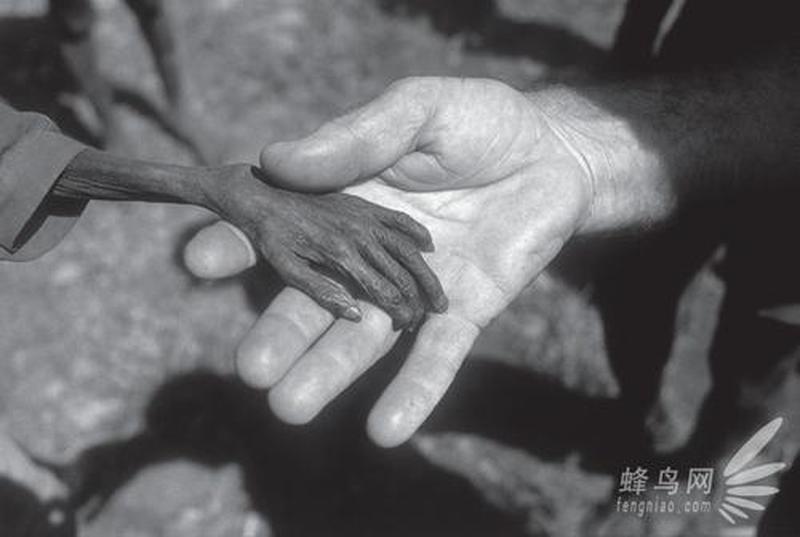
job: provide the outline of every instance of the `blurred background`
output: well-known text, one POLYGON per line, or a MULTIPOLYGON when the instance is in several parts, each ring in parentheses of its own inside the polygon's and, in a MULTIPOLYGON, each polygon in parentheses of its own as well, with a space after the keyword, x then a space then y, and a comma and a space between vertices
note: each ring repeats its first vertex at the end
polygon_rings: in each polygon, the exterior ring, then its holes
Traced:
MULTIPOLYGON (((232 355, 236 344, 280 284, 263 267, 228 281, 209 283, 191 279, 179 260, 182 244, 211 214, 177 206, 93 202, 70 236, 55 250, 31 264, 0 264, 0 421, 20 445, 80 491, 81 537, 207 537, 311 535, 512 535, 574 537, 580 535, 722 535, 716 517, 661 517, 654 521, 613 514, 610 503, 618 486, 620 467, 640 462, 626 456, 626 433, 613 418, 613 399, 618 389, 609 370, 599 321, 585 288, 546 273, 482 335, 463 374, 423 432, 402 448, 384 451, 369 445, 363 430, 366 413, 403 355, 400 348, 307 428, 283 426, 270 416, 263 394, 248 391, 232 379, 232 355)), ((221 161, 254 161, 265 142, 300 136, 332 116, 375 95, 400 76, 425 74, 494 77, 522 89, 545 77, 574 76, 601 66, 624 10, 624 0, 505 0, 495 3, 398 0, 175 0, 165 3, 172 17, 191 110, 199 133, 221 161)), ((114 89, 123 132, 113 151, 148 159, 189 164, 193 156, 164 129, 162 87, 132 14, 117 0, 97 0, 100 67, 114 89)), ((62 80, 44 17, 45 1, 0 0, 0 96, 21 108, 44 111, 75 136, 83 136, 92 115, 62 80)), ((680 307, 676 342, 661 393, 669 425, 665 446, 679 446, 688 436, 709 380, 705 357, 721 294, 720 283, 705 271, 693 282, 680 307)), ((9 482, 0 487, 0 502, 24 501, 25 492, 9 482)), ((784 450, 791 453, 797 442, 783 435, 784 450)), ((735 535, 753 535, 746 527, 735 535)))

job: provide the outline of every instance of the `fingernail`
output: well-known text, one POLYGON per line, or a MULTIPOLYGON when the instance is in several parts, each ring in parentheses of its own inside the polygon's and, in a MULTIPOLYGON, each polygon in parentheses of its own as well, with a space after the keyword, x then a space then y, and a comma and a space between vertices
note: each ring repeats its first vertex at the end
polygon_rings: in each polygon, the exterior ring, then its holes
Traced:
POLYGON ((346 308, 342 313, 342 317, 353 322, 357 322, 361 321, 362 317, 362 313, 360 309, 355 305, 351 305, 346 308))

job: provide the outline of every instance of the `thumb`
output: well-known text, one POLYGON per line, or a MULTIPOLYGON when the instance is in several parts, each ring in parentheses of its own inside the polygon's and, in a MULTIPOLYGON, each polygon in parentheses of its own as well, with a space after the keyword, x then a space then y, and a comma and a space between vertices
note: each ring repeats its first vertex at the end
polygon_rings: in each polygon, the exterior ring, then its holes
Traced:
POLYGON ((251 267, 256 264, 256 254, 248 239, 239 229, 224 221, 219 221, 200 230, 186 245, 184 249, 184 264, 191 273, 200 278, 215 279, 230 277, 251 267))
POLYGON ((363 106, 323 125, 311 135, 296 141, 275 143, 265 147, 260 154, 261 167, 275 183, 290 189, 309 191, 339 190, 351 184, 371 178, 391 167, 405 155, 415 151, 420 132, 432 115, 442 79, 430 77, 405 79, 393 84, 380 96, 363 106))

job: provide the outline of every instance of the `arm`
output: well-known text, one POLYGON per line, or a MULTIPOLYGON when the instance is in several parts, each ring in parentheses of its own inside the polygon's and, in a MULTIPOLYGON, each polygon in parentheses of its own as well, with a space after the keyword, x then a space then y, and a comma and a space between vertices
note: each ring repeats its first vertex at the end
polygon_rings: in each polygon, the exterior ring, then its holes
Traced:
POLYGON ((795 48, 727 67, 694 72, 662 74, 639 79, 606 82, 580 87, 546 87, 529 93, 533 105, 544 112, 550 124, 586 165, 593 179, 592 208, 579 232, 584 233, 640 230, 666 221, 677 211, 689 205, 726 202, 732 199, 773 194, 777 191, 790 195, 800 195, 800 59, 799 49, 795 48))
MULTIPOLYGON (((563 244, 575 235, 640 230, 666 222, 681 206, 743 193, 779 189, 794 196, 800 169, 797 68, 786 57, 735 72, 600 83, 590 87, 544 86, 524 95, 494 80, 414 79, 395 85, 374 101, 297 142, 273 144, 262 152, 262 165, 281 185, 301 189, 339 188, 355 181, 358 195, 408 212, 427 226, 438 244, 430 259, 451 301, 447 314, 431 316, 422 327, 404 365, 373 408, 368 425, 369 434, 379 445, 390 446, 404 442, 422 423, 443 396, 481 328, 504 309, 555 257, 563 244)), ((279 295, 241 343, 237 357, 240 376, 254 387, 271 388, 269 399, 274 412, 288 422, 304 424, 391 347, 395 340, 381 311, 365 305, 365 323, 350 326, 320 317, 314 304, 299 292, 287 291, 279 295), (286 330, 293 324, 305 328, 302 337, 286 330)), ((213 273, 214 261, 239 239, 217 226, 206 229, 206 240, 189 242, 186 255, 208 258, 208 274, 213 273)), ((245 257, 238 258, 240 269, 248 266, 245 257)))
POLYGON ((338 193, 306 195, 285 191, 269 186, 257 170, 247 165, 233 165, 216 168, 193 168, 132 160, 86 148, 69 163, 52 189, 53 197, 77 200, 91 199, 186 203, 207 208, 238 227, 287 283, 305 291, 334 315, 357 322, 361 314, 354 298, 340 280, 348 282, 391 313, 396 328, 407 327, 420 321, 426 309, 443 310, 447 305, 439 283, 420 255, 419 249, 431 251, 433 246, 427 230, 406 215, 371 204, 356 197, 338 193))
POLYGON ((213 180, 213 170, 209 168, 195 168, 142 161, 116 156, 106 152, 87 148, 78 154, 66 167, 55 184, 51 192, 54 196, 70 199, 159 202, 192 204, 204 207, 208 205, 204 185, 213 180))

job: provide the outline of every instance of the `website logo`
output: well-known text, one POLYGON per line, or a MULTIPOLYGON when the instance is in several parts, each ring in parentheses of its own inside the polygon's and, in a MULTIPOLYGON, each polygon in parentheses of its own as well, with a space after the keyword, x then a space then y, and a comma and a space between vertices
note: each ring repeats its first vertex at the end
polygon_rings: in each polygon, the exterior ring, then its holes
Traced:
POLYGON ((715 510, 731 525, 750 519, 752 513, 763 511, 765 506, 763 502, 779 492, 779 488, 763 483, 787 467, 783 462, 760 464, 754 462, 774 438, 784 422, 784 418, 776 418, 762 427, 737 450, 724 467, 721 478, 723 489, 721 495, 714 494, 719 485, 715 480, 720 481, 719 471, 711 465, 705 467, 675 468, 671 466, 652 468, 645 466, 625 467, 619 477, 616 500, 616 512, 632 514, 641 518, 662 515, 710 514, 715 510))
POLYGON ((759 482, 783 470, 787 466, 783 462, 762 464, 752 467, 748 467, 775 436, 783 423, 783 418, 777 418, 764 426, 753 435, 731 458, 723 470, 723 478, 725 478, 725 489, 722 502, 717 511, 730 523, 735 525, 738 519, 746 520, 750 518, 747 511, 763 511, 766 507, 757 501, 758 498, 769 498, 780 491, 777 487, 764 485, 759 482))

